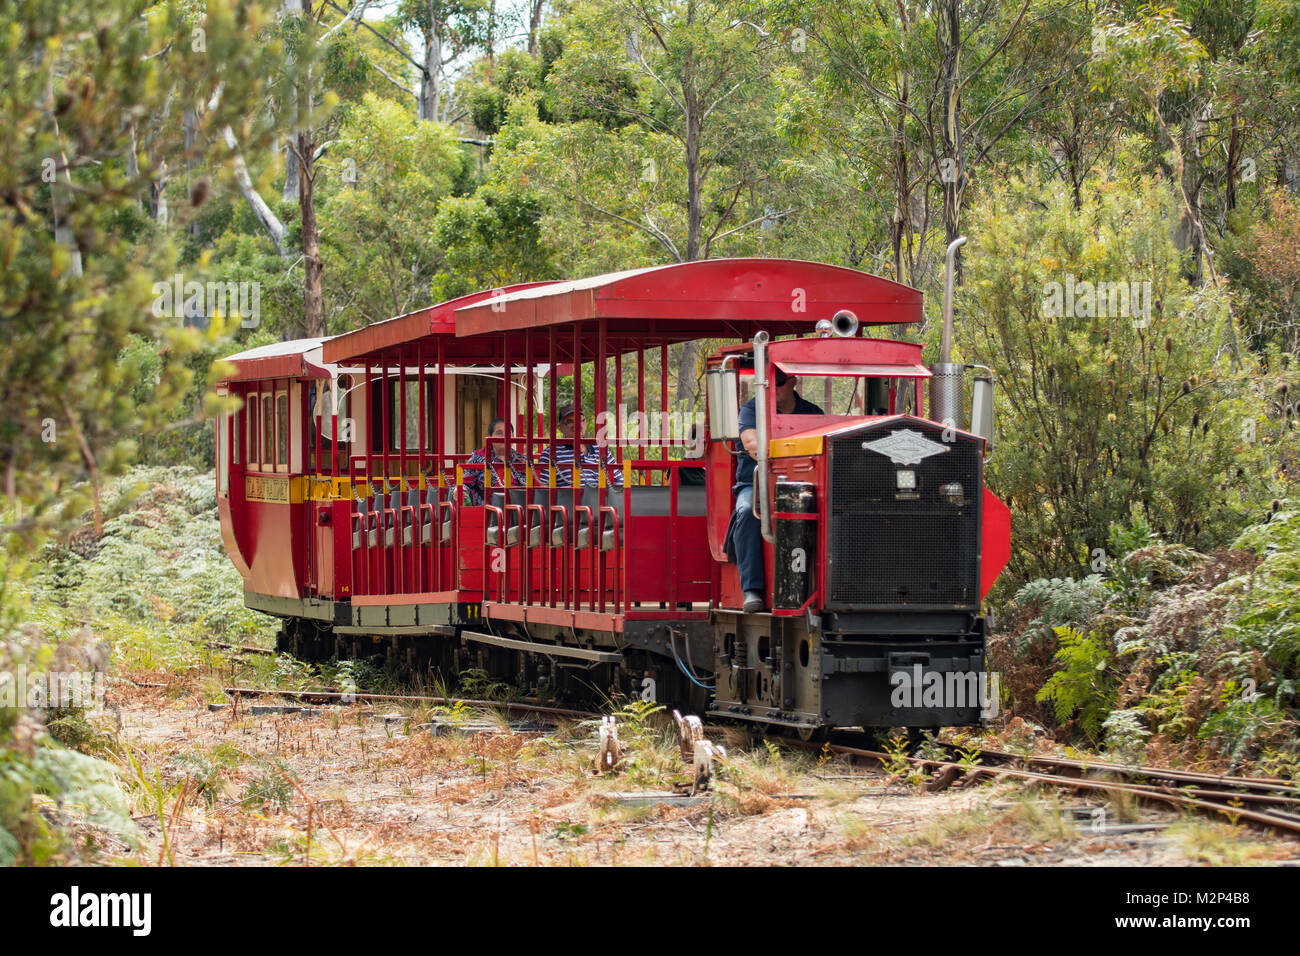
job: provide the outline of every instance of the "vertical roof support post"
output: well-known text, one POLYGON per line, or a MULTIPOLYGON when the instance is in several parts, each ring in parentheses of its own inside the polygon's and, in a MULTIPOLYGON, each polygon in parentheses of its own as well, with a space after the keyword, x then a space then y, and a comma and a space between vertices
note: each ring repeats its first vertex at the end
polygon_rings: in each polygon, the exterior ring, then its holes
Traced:
POLYGON ((398 350, 399 373, 398 380, 399 404, 398 415, 400 422, 398 426, 400 436, 399 441, 399 488, 405 483, 406 469, 406 459, 408 451, 407 440, 406 348, 402 345, 398 350))
POLYGON ((572 603, 567 605, 573 610, 578 610, 580 585, 580 564, 577 546, 578 522, 578 511, 581 492, 580 448, 586 422, 583 418, 582 393, 582 357, 580 331, 580 323, 574 323, 573 334, 573 403, 574 407, 573 458, 571 475, 572 529, 569 549, 572 555, 571 574, 571 589, 572 603))
MULTIPOLYGON (((668 404, 668 380, 669 350, 667 340, 661 340, 660 351, 661 377, 660 390, 659 433, 656 437, 659 444, 659 458, 663 461, 667 460, 667 448, 663 441, 663 430, 668 404)), ((669 476, 665 473, 661 478, 666 482, 669 476)))
POLYGON ((429 411, 426 399, 426 383, 423 342, 416 342, 415 355, 417 371, 417 393, 418 411, 417 415, 418 455, 415 472, 416 476, 417 505, 412 516, 412 541, 416 557, 416 593, 433 589, 427 582, 427 558, 423 542, 423 507, 427 501, 427 479, 426 474, 427 430, 429 419, 429 411))
MULTIPOLYGON (((445 352, 443 339, 438 337, 436 351, 437 372, 433 394, 433 415, 434 471, 437 482, 437 490, 435 494, 436 507, 434 513, 435 528, 432 536, 437 542, 436 582, 434 590, 442 590, 444 586, 442 527, 442 505, 445 497, 449 501, 453 494, 444 488, 444 416, 443 409, 445 384, 448 380, 445 373, 445 352)), ((449 569, 458 568, 457 555, 453 552, 447 556, 449 569)), ((449 582, 453 588, 458 588, 459 582, 453 579, 449 582)), ((457 534, 453 539, 453 543, 459 539, 457 534)))
POLYGON ((602 545, 600 517, 607 500, 605 459, 608 446, 608 394, 606 376, 607 321, 602 317, 598 319, 597 338, 597 353, 594 364, 593 401, 593 417, 594 437, 599 436, 603 425, 607 444, 602 448, 598 440, 596 444, 597 468, 597 506, 593 513, 590 535, 596 547, 593 552, 595 588, 591 596, 591 610, 604 610, 604 589, 606 557, 602 545))
POLYGON ((525 329, 524 337, 526 398, 525 403, 525 431, 524 500, 523 525, 520 531, 520 537, 524 544, 522 551, 523 559, 521 604, 532 604, 532 552, 529 546, 531 534, 531 514, 529 510, 532 504, 534 482, 533 477, 533 436, 535 413, 534 395, 535 389, 535 368, 533 342, 533 329, 525 329))
POLYGON ((512 373, 513 369, 511 351, 511 333, 504 333, 502 337, 502 385, 504 402, 498 413, 506 422, 506 435, 502 448, 502 455, 506 465, 503 469, 502 478, 503 488, 508 492, 511 486, 511 474, 508 466, 512 445, 511 434, 516 424, 516 417, 514 413, 514 399, 512 373))
POLYGON ((623 613, 622 605, 626 599, 626 529, 624 525, 630 514, 630 483, 627 479, 625 462, 629 447, 624 432, 627 417, 624 413, 623 402, 622 346, 615 348, 614 362, 615 366, 615 412, 618 417, 619 454, 617 460, 617 465, 624 473, 621 496, 622 502, 619 521, 620 525, 619 558, 617 572, 617 584, 618 592, 615 596, 613 613, 623 613))
POLYGON ((338 413, 339 409, 338 386, 338 379, 336 374, 331 381, 332 414, 331 419, 331 473, 336 485, 339 474, 338 445, 338 413))
MULTIPOLYGON (((511 334, 507 332, 502 335, 502 384, 504 404, 497 413, 506 420, 505 435, 501 452, 503 460, 502 478, 503 500, 501 524, 499 534, 503 570, 498 600, 510 601, 510 551, 508 545, 508 521, 512 476, 510 465, 512 444, 511 433, 515 425, 513 383, 512 379, 511 334)), ((485 471, 492 470, 491 457, 494 452, 494 444, 485 439, 485 471)), ((485 504, 490 502, 485 491, 485 504)))
POLYGON ((643 343, 639 343, 637 351, 637 384, 638 418, 639 458, 648 458, 645 448, 646 431, 645 412, 645 351, 643 343))
POLYGON ((768 334, 763 330, 754 335, 753 344, 755 389, 756 395, 755 399, 758 452, 756 457, 754 507, 755 515, 759 518, 762 537, 768 543, 775 543, 768 492, 768 468, 770 421, 774 400, 768 384, 767 350, 768 334))
POLYGON ((388 482, 390 471, 389 454, 391 419, 391 403, 389 390, 390 374, 390 357, 386 351, 381 357, 380 405, 381 409, 381 419, 380 438, 382 453, 382 468, 381 495, 379 513, 379 532, 377 537, 380 587, 383 594, 391 593, 392 589, 388 577, 388 567, 384 544, 383 524, 384 510, 388 505, 388 482))
POLYGON ((385 493, 388 489, 388 479, 390 467, 389 454, 391 420, 390 397, 388 385, 390 379, 389 366, 390 358, 386 351, 381 357, 380 380, 380 407, 381 411, 379 435, 382 458, 382 488, 385 493))
POLYGON ((367 493, 366 497, 370 497, 371 487, 371 479, 374 473, 373 452, 373 437, 370 422, 376 418, 371 403, 373 389, 372 384, 372 367, 368 359, 365 374, 365 391, 364 395, 367 421, 367 440, 363 448, 365 457, 365 473, 363 477, 366 483, 367 493))
POLYGON ((427 446, 426 438, 429 419, 429 412, 426 399, 426 381, 423 350, 423 343, 417 343, 416 348, 418 419, 417 423, 418 439, 418 453, 416 473, 419 479, 420 490, 423 490, 424 483, 427 446))
POLYGON ((406 587, 406 552, 402 544, 402 513, 400 509, 405 503, 405 490, 407 482, 407 457, 408 453, 407 438, 406 351, 406 345, 398 348, 399 376, 399 431, 400 437, 398 474, 399 507, 394 514, 394 571, 399 583, 394 590, 398 592, 404 592, 406 587))
MULTIPOLYGON (((373 367, 367 358, 365 379, 366 441, 364 446, 365 464, 363 479, 366 491, 365 498, 373 500, 374 495, 373 478, 375 472, 373 423, 378 419, 372 400, 373 396, 373 367)), ((372 549, 368 546, 368 533, 362 539, 365 544, 364 551, 365 585, 367 594, 376 593, 375 584, 371 572, 372 549)), ((367 522, 374 510, 367 506, 367 522)))
POLYGON ((548 426, 548 486, 545 534, 548 540, 545 554, 546 568, 546 584, 549 607, 556 607, 556 590, 558 586, 556 580, 555 553, 549 542, 552 531, 550 508, 559 504, 556 492, 556 418, 558 398, 558 355, 556 327, 552 326, 548 330, 548 375, 549 409, 547 416, 548 426))

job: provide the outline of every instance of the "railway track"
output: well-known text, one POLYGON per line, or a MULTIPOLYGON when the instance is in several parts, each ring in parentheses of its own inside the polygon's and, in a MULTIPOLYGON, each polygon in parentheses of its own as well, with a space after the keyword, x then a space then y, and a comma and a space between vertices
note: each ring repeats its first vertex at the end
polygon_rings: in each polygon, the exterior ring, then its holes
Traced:
MULTIPOLYGON (((959 759, 893 755, 870 748, 839 743, 827 743, 830 752, 876 760, 886 766, 901 759, 930 776, 925 785, 931 793, 953 786, 968 786, 996 776, 1105 796, 1127 794, 1142 802, 1155 803, 1226 817, 1234 822, 1243 820, 1279 831, 1300 834, 1300 788, 1282 780, 1215 775, 1155 767, 1130 767, 1113 763, 1046 756, 1026 756, 998 751, 978 750, 977 763, 959 759)), ((951 745, 940 745, 951 757, 957 749, 951 745)))
POLYGON ((553 707, 527 701, 499 701, 479 699, 417 695, 398 695, 357 691, 353 692, 309 690, 296 690, 273 688, 224 687, 223 692, 234 698, 275 696, 315 704, 337 704, 385 702, 402 703, 427 703, 439 705, 461 705, 500 708, 510 711, 533 713, 569 719, 588 719, 599 715, 584 711, 553 707))
MULTIPOLYGON (((926 789, 932 793, 954 786, 965 787, 996 777, 1110 797, 1124 793, 1137 800, 1227 818, 1233 822, 1242 820, 1277 831, 1300 834, 1300 787, 1280 779, 1251 778, 1145 766, 1133 767, 1109 762, 978 749, 974 762, 956 756, 958 748, 951 744, 938 744, 949 759, 927 756, 904 756, 883 752, 866 745, 873 738, 862 732, 840 732, 829 742, 817 745, 783 737, 782 742, 806 750, 826 749, 839 755, 873 760, 885 767, 901 759, 927 774, 926 789)), ((497 701, 469 698, 272 688, 224 687, 224 692, 237 700, 247 697, 276 697, 316 704, 332 704, 389 702, 490 707, 567 719, 591 719, 602 716, 596 712, 554 707, 527 701, 497 701)))

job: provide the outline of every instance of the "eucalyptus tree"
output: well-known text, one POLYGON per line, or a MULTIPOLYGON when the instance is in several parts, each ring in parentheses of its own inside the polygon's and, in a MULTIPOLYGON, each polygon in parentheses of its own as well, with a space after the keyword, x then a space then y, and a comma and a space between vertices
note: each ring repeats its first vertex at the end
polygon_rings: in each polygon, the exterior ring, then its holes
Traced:
MULTIPOLYGON (((155 4, 134 0, 26 0, 11 6, 0 40, 0 148, 0 316, 7 344, 0 352, 0 463, 5 506, 0 524, 11 549, 24 549, 34 535, 97 505, 101 475, 119 471, 130 461, 140 434, 159 427, 190 388, 194 373, 185 360, 202 344, 201 332, 183 326, 178 303, 160 303, 155 283, 171 284, 176 265, 170 233, 139 214, 138 196, 159 179, 162 165, 200 164, 219 177, 232 168, 219 132, 228 127, 247 143, 270 144, 277 118, 262 107, 284 58, 277 41, 258 42, 269 23, 265 10, 254 4, 210 0, 198 20, 181 4, 155 4), (133 137, 146 125, 181 105, 194 108, 190 135, 145 152, 133 137), (125 349, 142 340, 156 344, 150 401, 142 406, 130 393, 145 372, 125 349)), ((186 205, 172 211, 178 222, 207 195, 197 182, 186 205)))
MULTIPOLYGON (((634 260, 683 262, 713 256, 752 238, 759 226, 778 222, 789 210, 773 208, 775 142, 771 129, 776 102, 771 78, 777 41, 760 28, 737 19, 737 6, 715 0, 612 1, 575 3, 552 25, 563 47, 545 78, 557 122, 543 130, 543 141, 528 153, 528 168, 554 191, 551 219, 574 250, 593 244, 593 232, 625 236, 634 260)), ((678 363, 678 401, 694 395, 696 350, 683 346, 678 363)))
POLYGON ((797 145, 833 151, 838 157, 835 167, 851 174, 851 183, 885 226, 894 278, 924 285, 929 263, 941 255, 927 253, 937 228, 948 243, 960 233, 962 211, 974 176, 1006 139, 1018 133, 1072 68, 1055 47, 1064 12, 1078 0, 940 0, 936 3, 906 0, 891 5, 857 0, 756 0, 751 9, 768 27, 797 37, 812 54, 801 61, 810 90, 805 117, 794 117, 789 127, 797 145))

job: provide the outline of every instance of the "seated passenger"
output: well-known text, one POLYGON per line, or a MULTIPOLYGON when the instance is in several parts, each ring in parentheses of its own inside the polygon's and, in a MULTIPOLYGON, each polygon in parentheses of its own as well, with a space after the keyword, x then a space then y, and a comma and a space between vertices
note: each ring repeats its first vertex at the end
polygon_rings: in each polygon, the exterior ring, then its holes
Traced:
MULTIPOLYGON (((758 441, 756 427, 756 397, 748 400, 740 409, 738 419, 740 439, 747 455, 738 457, 733 492, 736 496, 735 507, 727 538, 727 551, 738 564, 744 597, 743 610, 747 613, 761 612, 766 608, 764 556, 760 522, 753 512, 758 441)), ((795 389, 799 380, 778 368, 775 372, 775 404, 779 414, 824 414, 820 407, 803 399, 795 389)))
MULTIPOLYGON (((545 447, 538 459, 538 481, 547 481, 552 462, 556 465, 554 485, 558 488, 572 487, 572 475, 574 463, 574 448, 572 442, 575 433, 576 419, 574 405, 567 404, 559 408, 557 422, 557 442, 555 448, 545 447)), ((580 484, 584 487, 597 487, 602 458, 599 448, 593 443, 582 444, 578 465, 581 473, 580 484)), ((603 458, 607 478, 606 487, 622 488, 623 477, 612 450, 606 447, 603 458)))
MULTIPOLYGON (((483 448, 473 452, 465 462, 464 485, 467 504, 480 505, 484 504, 485 470, 491 468, 491 489, 496 492, 504 487, 502 467, 506 462, 499 452, 503 446, 508 432, 505 418, 498 417, 491 422, 483 448)), ((511 487, 524 488, 526 481, 526 458, 512 447, 510 454, 511 487)))

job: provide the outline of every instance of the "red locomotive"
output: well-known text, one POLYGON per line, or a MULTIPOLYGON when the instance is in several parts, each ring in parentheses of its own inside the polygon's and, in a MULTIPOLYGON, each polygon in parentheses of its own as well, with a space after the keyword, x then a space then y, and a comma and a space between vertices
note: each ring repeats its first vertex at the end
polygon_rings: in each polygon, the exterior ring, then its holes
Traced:
POLYGON ((618 693, 809 733, 831 726, 936 726, 978 723, 981 701, 951 697, 984 668, 983 599, 1009 556, 1009 512, 983 485, 983 463, 991 438, 991 379, 975 379, 972 430, 962 427, 963 367, 949 363, 950 311, 940 364, 926 367, 918 344, 864 336, 865 327, 920 322, 920 292, 852 269, 784 259, 705 260, 561 282, 532 283, 469 295, 329 339, 291 342, 234 355, 218 392, 239 395, 243 407, 217 423, 217 484, 224 541, 245 582, 246 605, 284 619, 279 646, 308 660, 381 655, 455 674, 478 666, 494 678, 567 696, 618 693), (707 419, 670 407, 668 346, 700 339, 718 346, 705 360, 707 419), (746 612, 733 523, 757 519, 746 573, 763 581, 746 612), (753 472, 753 510, 737 509, 737 465, 753 472), (804 404, 788 410, 793 381, 804 404))

